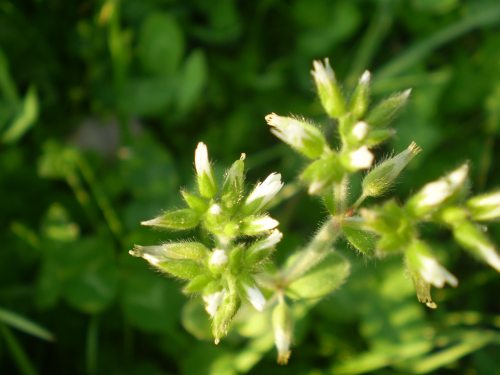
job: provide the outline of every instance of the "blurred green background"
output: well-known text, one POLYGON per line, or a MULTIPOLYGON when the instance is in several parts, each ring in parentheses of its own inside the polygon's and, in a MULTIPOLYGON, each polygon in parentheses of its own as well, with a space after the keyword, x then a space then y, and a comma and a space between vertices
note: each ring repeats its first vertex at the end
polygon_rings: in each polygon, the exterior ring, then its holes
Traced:
MULTIPOLYGON (((250 182, 277 170, 291 183, 301 168, 301 159, 271 136, 263 119, 268 112, 301 114, 325 122, 309 73, 313 59, 329 57, 338 76, 345 81, 345 90, 351 89, 365 68, 374 73, 374 93, 378 99, 396 90, 413 87, 411 103, 397 122, 398 135, 376 154, 382 156, 404 149, 413 139, 423 148, 393 193, 401 200, 424 183, 470 159, 474 194, 500 186, 499 147, 500 123, 500 3, 496 0, 253 0, 140 0, 0 0, 0 374, 359 374, 494 374, 499 372, 500 314, 498 274, 465 256, 443 231, 426 227, 426 234, 443 263, 460 279, 460 287, 434 291, 439 308, 433 312, 420 305, 398 259, 365 260, 341 243, 338 249, 353 260, 353 273, 342 289, 318 305, 297 324, 294 352, 288 367, 277 366, 267 323, 258 317, 244 318, 217 348, 207 335, 197 302, 183 298, 178 282, 165 278, 126 252, 136 243, 153 244, 184 236, 141 228, 139 222, 153 217, 166 208, 180 206, 179 187, 192 188, 193 152, 198 141, 205 141, 220 173, 243 152, 247 153, 250 182)), ((319 203, 301 192, 274 210, 286 237, 276 253, 279 261, 306 242, 325 215, 319 203)), ((499 224, 490 226, 490 236, 500 244, 499 224)))

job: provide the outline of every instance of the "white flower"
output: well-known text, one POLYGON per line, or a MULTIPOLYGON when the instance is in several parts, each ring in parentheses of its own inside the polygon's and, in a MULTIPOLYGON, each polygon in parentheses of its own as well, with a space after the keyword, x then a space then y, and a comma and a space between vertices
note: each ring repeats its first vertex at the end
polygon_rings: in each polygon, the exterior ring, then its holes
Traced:
POLYGON ((273 229, 279 225, 279 222, 267 215, 262 216, 257 217, 251 216, 244 220, 242 229, 244 234, 252 236, 253 235, 257 235, 263 232, 269 231, 269 230, 273 229))
POLYGON ((258 183, 257 185, 247 198, 246 203, 247 206, 253 202, 260 200, 258 207, 256 210, 257 211, 264 207, 279 191, 282 188, 283 184, 281 181, 281 175, 278 173, 271 173, 262 183, 258 183))
POLYGON ((366 122, 362 121, 358 122, 357 122, 352 129, 352 133, 357 140, 363 140, 366 136, 368 132, 368 126, 366 122))
POLYGON ((357 169, 366 169, 368 168, 373 164, 374 156, 365 145, 356 150, 349 153, 349 163, 352 168, 357 169))
POLYGON ((425 281, 430 284, 436 286, 434 287, 442 288, 446 282, 450 285, 454 287, 458 286, 458 280, 448 271, 437 262, 434 258, 419 254, 419 259, 421 263, 420 274, 425 281))
POLYGON ((214 204, 210 207, 209 212, 214 215, 218 215, 222 212, 222 208, 218 204, 214 204))
POLYGON ((226 253, 223 249, 214 249, 210 258, 210 264, 217 266, 221 266, 226 264, 228 260, 228 257, 226 253))
POLYGON ((218 309, 222 301, 225 294, 224 290, 223 291, 216 292, 206 295, 202 296, 205 303, 205 309, 210 316, 210 317, 214 317, 214 316, 218 309))
POLYGON ((312 74, 314 79, 318 85, 326 85, 330 84, 330 82, 335 80, 335 76, 333 71, 330 65, 328 57, 324 60, 324 64, 320 61, 317 60, 313 61, 313 69, 312 74))
POLYGON ((460 189, 465 182, 468 172, 468 165, 464 164, 446 176, 434 182, 429 183, 423 187, 423 189, 415 196, 418 197, 416 204, 417 203, 418 208, 438 206, 460 189))
POLYGON ((275 345, 278 352, 278 364, 286 364, 290 356, 290 351, 291 339, 290 334, 279 327, 274 328, 274 335, 275 345))
POLYGON ((200 176, 204 174, 211 175, 211 170, 209 161, 208 156, 208 151, 206 146, 203 142, 199 142, 196 149, 195 154, 195 168, 198 175, 200 176))
POLYGON ((371 78, 371 73, 367 70, 365 70, 361 77, 359 81, 360 84, 364 84, 364 85, 369 83, 371 78))
POLYGON ((244 285, 244 288, 246 292, 249 301, 256 310, 260 312, 263 311, 266 301, 261 291, 255 286, 244 285))
POLYGON ((278 243, 280 242, 283 236, 283 234, 278 230, 276 229, 272 231, 270 235, 263 240, 256 242, 252 248, 254 252, 256 252, 273 247, 278 243))

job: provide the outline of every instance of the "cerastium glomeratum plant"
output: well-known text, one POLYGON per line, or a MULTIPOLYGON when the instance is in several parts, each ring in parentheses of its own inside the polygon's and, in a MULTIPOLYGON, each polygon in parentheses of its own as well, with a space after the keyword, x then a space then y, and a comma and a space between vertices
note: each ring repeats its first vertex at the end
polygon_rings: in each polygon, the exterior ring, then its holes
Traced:
POLYGON ((374 105, 370 105, 370 72, 364 71, 351 95, 344 95, 329 62, 314 61, 312 74, 322 106, 337 129, 340 147, 332 147, 321 128, 301 117, 286 117, 272 113, 265 117, 271 132, 308 160, 299 178, 308 193, 321 199, 329 214, 311 240, 279 267, 271 264, 272 255, 283 234, 277 229, 280 224, 265 211, 273 203, 283 186, 280 173, 273 173, 249 189, 245 181, 244 153, 226 172, 221 182, 214 174, 205 144, 199 143, 194 154, 198 192, 181 191, 187 208, 170 211, 141 224, 171 230, 192 229, 199 226, 203 235, 196 241, 176 242, 153 246, 137 246, 129 253, 142 258, 169 275, 186 281, 183 293, 199 295, 211 320, 212 332, 216 343, 227 334, 233 320, 241 307, 247 304, 259 312, 270 309, 278 360, 282 365, 288 361, 293 335, 294 305, 303 300, 317 301, 333 292, 349 274, 349 262, 334 250, 335 241, 342 236, 356 249, 368 257, 380 257, 399 253, 414 284, 418 300, 431 308, 437 307, 431 296, 431 287, 457 286, 458 279, 438 262, 431 248, 419 232, 422 223, 435 223, 450 230, 456 242, 476 258, 500 271, 500 258, 485 232, 483 223, 500 218, 500 191, 467 198, 469 164, 464 164, 437 180, 424 185, 403 204, 391 198, 384 203, 363 208, 362 205, 367 197, 379 197, 387 193, 402 171, 421 150, 414 142, 398 154, 376 164, 371 150, 392 136, 396 131, 388 126, 409 99, 410 90, 397 93, 374 105), (352 174, 365 171, 359 198, 351 199, 348 195, 352 174))

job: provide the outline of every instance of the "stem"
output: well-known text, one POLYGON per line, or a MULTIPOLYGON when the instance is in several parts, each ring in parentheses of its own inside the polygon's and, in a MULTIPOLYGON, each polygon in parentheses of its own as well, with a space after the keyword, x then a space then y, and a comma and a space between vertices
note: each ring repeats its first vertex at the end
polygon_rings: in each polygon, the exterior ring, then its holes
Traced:
POLYGON ((339 226, 339 221, 337 217, 332 217, 327 221, 326 221, 305 249, 300 252, 291 266, 284 270, 282 276, 281 284, 286 285, 302 276, 305 273, 312 267, 320 262, 328 252, 340 233, 339 226))
POLYGON ((334 198, 335 206, 335 214, 340 215, 346 211, 347 205, 348 186, 349 182, 348 176, 344 176, 341 182, 334 184, 333 189, 334 198))
POLYGON ((363 203, 366 198, 367 197, 363 194, 356 200, 357 201, 353 204, 352 209, 355 210, 363 203))

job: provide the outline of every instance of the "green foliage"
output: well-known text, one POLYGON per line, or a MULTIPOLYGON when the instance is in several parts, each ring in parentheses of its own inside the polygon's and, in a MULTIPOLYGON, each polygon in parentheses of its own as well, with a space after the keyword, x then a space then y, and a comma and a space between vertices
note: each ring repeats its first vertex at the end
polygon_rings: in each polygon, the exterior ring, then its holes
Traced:
MULTIPOLYGON (((498 189, 500 182, 496 150, 500 129, 499 4, 490 0, 392 1, 311 0, 238 2, 234 0, 203 1, 133 0, 68 1, 3 0, 0 4, 0 242, 0 373, 170 374, 311 373, 355 374, 496 373, 498 341, 498 307, 494 298, 498 273, 474 261, 459 249, 498 269, 494 244, 500 243, 498 224, 498 189), (127 253, 136 243, 146 247, 200 242, 212 252, 213 242, 206 229, 215 228, 222 237, 238 232, 238 245, 230 261, 236 271, 248 266, 269 305, 262 313, 255 312, 238 285, 226 315, 232 317, 232 331, 216 348, 201 297, 186 297, 181 294, 200 295, 213 286, 215 268, 188 280, 171 279, 127 253), (246 238, 233 213, 258 215, 262 200, 238 212, 252 188, 243 181, 257 182, 277 170, 286 184, 274 202, 265 202, 265 208, 280 224, 283 237, 278 247, 260 247, 267 235, 246 238), (409 239, 417 235, 420 241, 412 255, 424 253, 461 282, 456 288, 436 288, 432 300, 439 302, 439 309, 430 311, 416 301, 412 275, 403 271, 409 239), (377 160, 391 160, 390 153, 403 151, 414 140, 422 149, 393 185, 368 177, 351 161, 351 153, 365 145, 377 160), (307 144, 303 161, 266 130, 264 115, 273 112, 296 115, 323 134, 307 144), (341 212, 349 213, 342 222, 341 241, 314 241, 314 247, 336 251, 322 258, 297 256, 307 268, 288 263, 291 255, 307 250, 317 223, 341 212), (469 160, 467 180, 437 205, 417 205, 420 189, 469 160), (312 60, 329 56, 335 69, 334 105, 325 116, 321 99, 313 99, 314 78, 307 74, 312 60), (210 147, 215 185, 202 194, 193 182, 193 150, 200 139, 210 147), (137 224, 177 210, 190 210, 182 231, 155 231, 137 224), (276 326, 293 335, 291 356, 287 368, 277 369, 273 347, 276 326), (371 195, 356 206, 356 199, 371 180, 393 202, 384 204, 371 195), (224 221, 207 218, 212 198, 224 205, 224 221), (291 281, 282 304, 273 297, 273 283, 291 281), (358 217, 362 203, 366 214, 385 218, 370 229, 358 217), (414 89, 402 109, 403 94, 409 86, 414 89), (279 305, 282 311, 273 326, 272 310, 279 305), (349 192, 340 183, 347 174, 351 180, 349 192), (321 200, 297 192, 303 186, 321 200), (345 198, 345 206, 337 205, 333 196, 345 198), (360 81, 366 68, 374 73, 360 81), (248 157, 235 161, 243 151, 248 157)), ((252 234, 251 220, 243 232, 252 234)))

